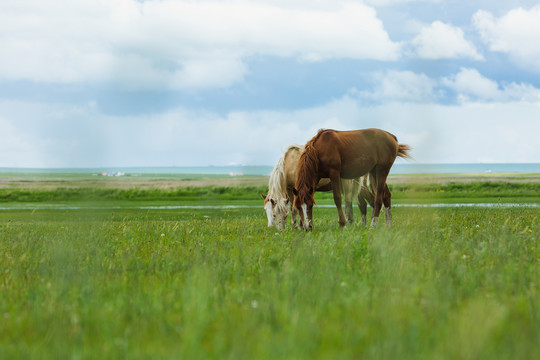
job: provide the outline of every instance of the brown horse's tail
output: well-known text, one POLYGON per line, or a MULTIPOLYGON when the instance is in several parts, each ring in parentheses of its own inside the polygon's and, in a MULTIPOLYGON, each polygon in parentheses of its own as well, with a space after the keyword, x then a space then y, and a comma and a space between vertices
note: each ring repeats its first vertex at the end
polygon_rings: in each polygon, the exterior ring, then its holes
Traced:
POLYGON ((403 158, 412 158, 412 157, 409 153, 410 150, 411 152, 411 147, 407 145, 403 144, 398 144, 398 151, 397 156, 403 158))

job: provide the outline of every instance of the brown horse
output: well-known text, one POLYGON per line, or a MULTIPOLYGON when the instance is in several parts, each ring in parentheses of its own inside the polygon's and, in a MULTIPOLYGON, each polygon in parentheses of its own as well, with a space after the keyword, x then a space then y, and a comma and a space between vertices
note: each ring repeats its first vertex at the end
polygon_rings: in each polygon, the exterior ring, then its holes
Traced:
MULTIPOLYGON (((264 209, 267 215, 268 221, 268 227, 277 226, 280 230, 285 227, 288 214, 289 205, 291 209, 293 227, 297 227, 297 211, 293 204, 294 197, 293 192, 297 174, 297 163, 305 146, 293 144, 287 147, 282 156, 276 164, 269 177, 269 190, 267 195, 261 194, 264 200, 264 209)), ((345 216, 348 222, 354 222, 353 209, 353 201, 356 196, 362 219, 362 225, 366 224, 367 202, 373 208, 373 195, 374 191, 372 186, 373 182, 368 180, 368 175, 358 179, 342 179, 341 188, 343 192, 345 203, 345 216)), ((319 181, 315 191, 331 191, 330 179, 324 178, 319 181)))
POLYGON ((321 130, 306 144, 298 162, 298 169, 294 191, 294 207, 300 211, 301 224, 305 230, 312 230, 312 210, 314 202, 314 192, 315 186, 321 178, 330 178, 334 200, 338 213, 340 226, 344 226, 346 222, 341 205, 341 178, 351 179, 356 178, 368 173, 374 181, 375 192, 371 226, 377 226, 378 218, 383 202, 387 209, 386 223, 391 224, 390 200, 391 196, 386 180, 396 157, 409 157, 410 146, 399 144, 395 136, 385 131, 377 129, 367 129, 351 131, 321 130))

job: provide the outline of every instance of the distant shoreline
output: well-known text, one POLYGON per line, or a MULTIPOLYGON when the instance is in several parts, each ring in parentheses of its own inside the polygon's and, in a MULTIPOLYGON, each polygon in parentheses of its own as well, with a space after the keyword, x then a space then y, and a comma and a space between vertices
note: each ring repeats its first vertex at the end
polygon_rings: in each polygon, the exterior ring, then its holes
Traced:
MULTIPOLYGON (((107 167, 85 168, 18 168, 0 167, 0 174, 93 174, 97 175, 108 174, 121 174, 121 176, 130 176, 160 174, 168 174, 175 175, 179 174, 220 175, 242 176, 243 175, 252 175, 264 176, 269 175, 274 166, 239 166, 232 166, 162 167, 107 167)), ((540 173, 540 163, 486 163, 464 164, 428 164, 400 163, 393 166, 391 173, 396 175, 401 174, 487 174, 491 173, 495 174, 510 173, 540 173)))

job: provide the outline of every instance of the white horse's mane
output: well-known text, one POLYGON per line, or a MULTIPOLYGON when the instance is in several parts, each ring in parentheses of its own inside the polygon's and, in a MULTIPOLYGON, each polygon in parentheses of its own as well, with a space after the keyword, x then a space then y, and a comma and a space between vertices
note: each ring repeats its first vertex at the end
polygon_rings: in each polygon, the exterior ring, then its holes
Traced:
POLYGON ((279 200, 286 200, 287 196, 286 181, 286 177, 284 169, 284 164, 287 153, 293 149, 298 150, 302 150, 303 146, 295 144, 290 144, 283 152, 283 154, 278 161, 270 174, 269 181, 269 186, 268 197, 275 200, 278 205, 286 206, 284 201, 279 200))

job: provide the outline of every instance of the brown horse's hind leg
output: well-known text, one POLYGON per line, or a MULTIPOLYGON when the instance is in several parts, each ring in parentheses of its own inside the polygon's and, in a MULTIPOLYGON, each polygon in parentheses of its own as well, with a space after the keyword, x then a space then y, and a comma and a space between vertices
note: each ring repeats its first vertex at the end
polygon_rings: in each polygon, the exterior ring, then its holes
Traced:
POLYGON ((391 193, 386 183, 385 182, 385 186, 383 196, 383 202, 385 209, 385 222, 387 226, 391 226, 393 224, 391 210, 391 193))
POLYGON ((338 171, 333 171, 330 173, 330 177, 332 185, 334 201, 338 212, 339 222, 340 227, 344 227, 346 224, 346 220, 343 212, 341 198, 341 182, 340 175, 338 171))
POLYGON ((378 219, 380 211, 382 207, 387 177, 391 167, 378 166, 371 172, 375 171, 376 184, 375 191, 375 197, 374 206, 372 214, 372 219, 371 226, 376 227, 378 223, 378 219))

